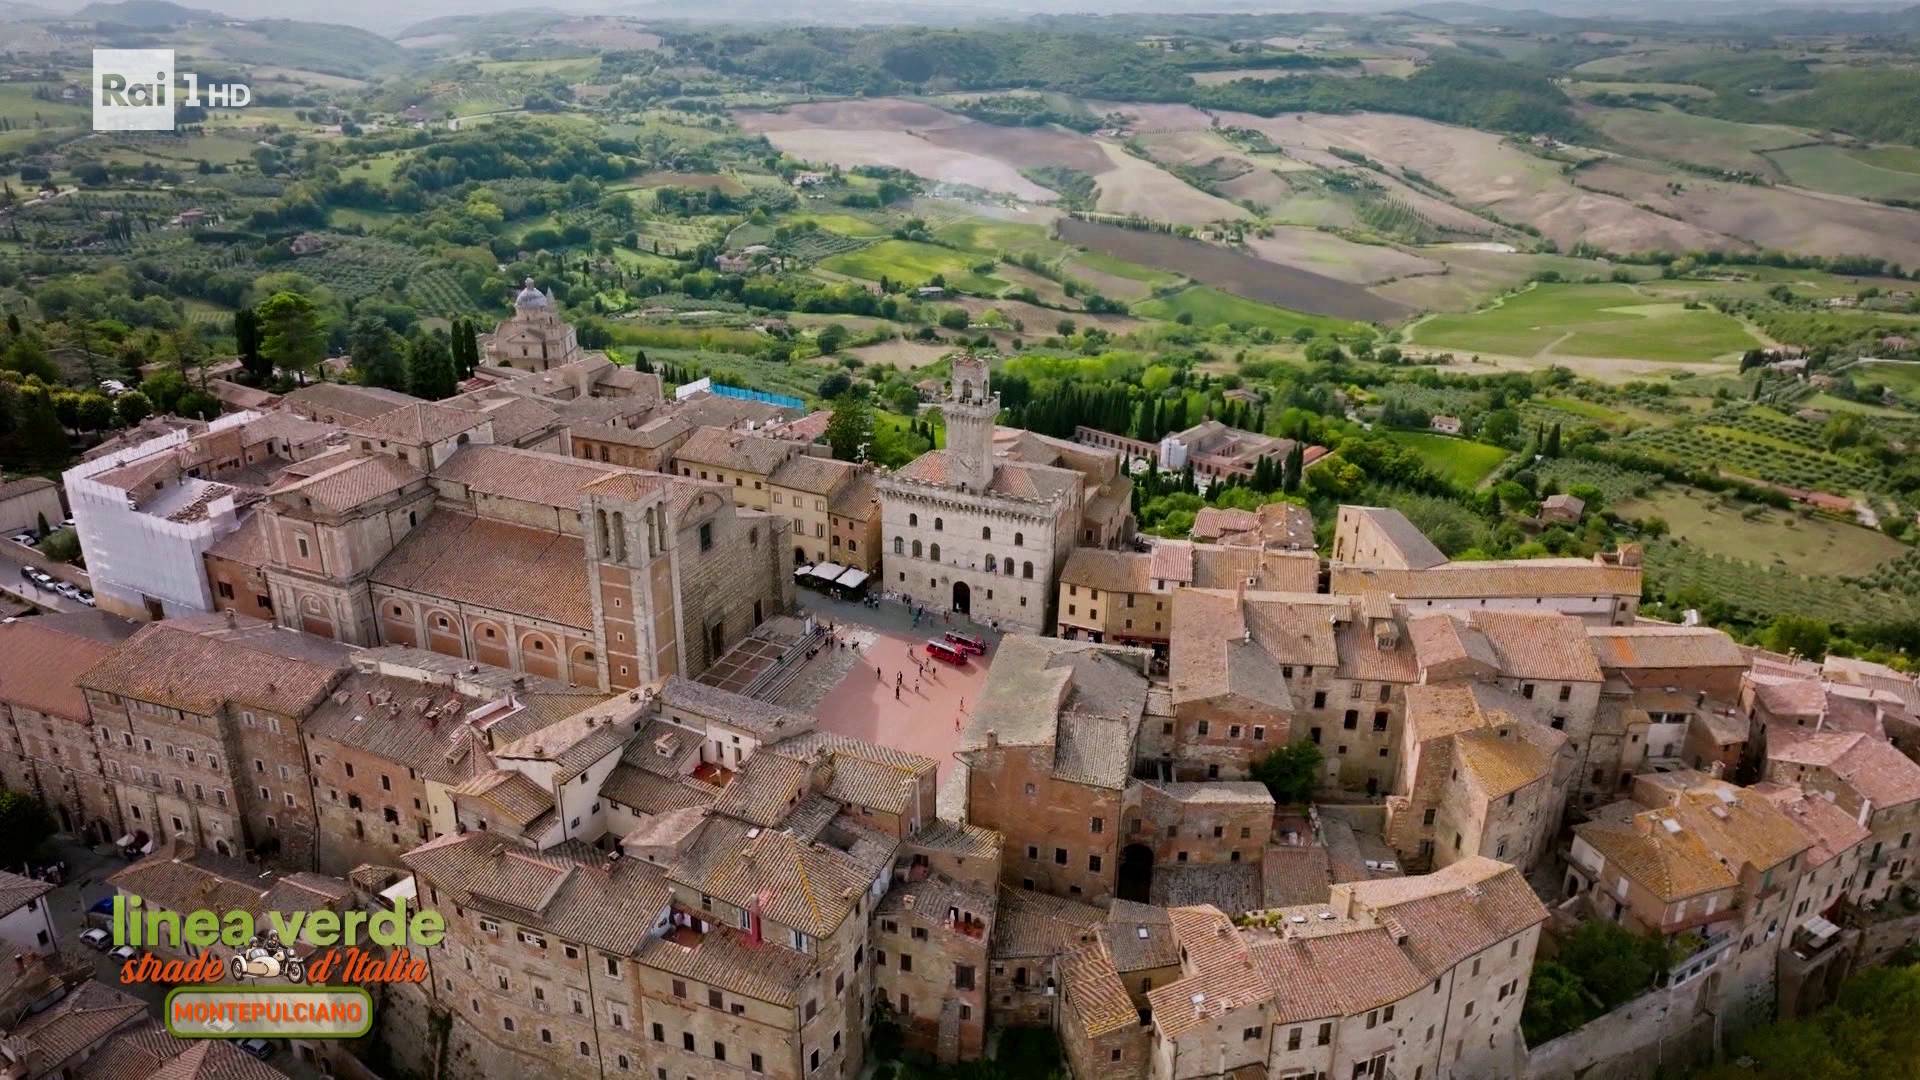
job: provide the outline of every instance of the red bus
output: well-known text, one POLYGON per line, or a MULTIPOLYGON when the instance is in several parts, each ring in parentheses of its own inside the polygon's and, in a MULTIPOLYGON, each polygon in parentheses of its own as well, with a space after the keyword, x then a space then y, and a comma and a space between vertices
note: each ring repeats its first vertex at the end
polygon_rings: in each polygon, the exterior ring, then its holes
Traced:
POLYGON ((968 662, 966 652, 944 640, 930 639, 925 643, 925 651, 930 657, 955 666, 967 666, 968 662))
POLYGON ((986 644, 980 639, 955 631, 949 631, 944 634, 945 641, 967 653, 983 657, 987 651, 986 644))

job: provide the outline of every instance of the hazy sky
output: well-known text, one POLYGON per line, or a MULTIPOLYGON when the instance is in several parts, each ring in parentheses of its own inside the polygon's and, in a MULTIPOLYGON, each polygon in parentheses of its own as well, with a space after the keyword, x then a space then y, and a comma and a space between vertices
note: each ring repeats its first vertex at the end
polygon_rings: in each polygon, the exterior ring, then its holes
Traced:
MULTIPOLYGON (((886 21, 902 7, 990 16, 1035 12, 1062 13, 1127 11, 1205 12, 1374 11, 1418 6, 1426 0, 912 0, 904 6, 877 0, 725 0, 708 6, 693 0, 416 0, 398 5, 389 0, 175 0, 187 7, 216 11, 244 18, 286 18, 351 24, 389 34, 426 19, 464 14, 488 14, 516 10, 697 18, 702 9, 737 16, 753 11, 800 21, 822 16, 837 22, 861 20, 886 21)), ((1688 10, 1722 16, 1742 9, 1767 10, 1781 7, 1870 9, 1906 6, 1914 0, 1660 0, 1657 4, 1648 0, 1467 0, 1505 9, 1531 8, 1563 14, 1659 14, 1684 17, 1688 10)), ((0 11, 23 6, 69 13, 86 5, 86 0, 0 0, 0 11)))

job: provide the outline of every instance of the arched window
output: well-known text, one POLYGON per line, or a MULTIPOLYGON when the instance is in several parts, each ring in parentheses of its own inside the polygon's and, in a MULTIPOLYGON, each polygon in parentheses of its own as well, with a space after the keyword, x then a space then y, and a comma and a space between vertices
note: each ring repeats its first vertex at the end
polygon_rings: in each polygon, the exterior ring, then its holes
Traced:
POLYGON ((623 512, 616 512, 612 515, 613 533, 614 557, 617 561, 624 562, 627 557, 624 517, 623 512))
POLYGON ((893 547, 895 555, 904 554, 904 539, 901 537, 895 537, 893 547))
POLYGON ((909 527, 917 527, 918 523, 917 513, 910 513, 909 518, 909 527))
POLYGON ((1014 572, 1014 561, 1010 558, 1004 562, 1004 572, 1007 576, 1011 576, 1014 572))
POLYGON ((990 541, 992 538, 991 528, 988 526, 983 526, 982 531, 982 539, 990 541))
POLYGON ((933 523, 934 531, 943 531, 943 518, 936 516, 933 523))
POLYGON ((1014 542, 1015 546, 1023 546, 1023 533, 1017 531, 1014 535, 1014 542))
POLYGON ((996 572, 997 567, 995 557, 990 554, 985 557, 984 570, 990 574, 996 572))
POLYGON ((644 518, 647 534, 646 540, 647 554, 650 558, 658 554, 657 541, 657 507, 647 507, 644 518))
POLYGON ((602 510, 596 510, 596 527, 601 559, 611 559, 611 538, 606 511, 602 510))
POLYGON ((1028 579, 1033 579, 1033 564, 1029 561, 1022 564, 1022 577, 1028 579))
POLYGON ((922 550, 922 543, 918 540, 914 540, 912 546, 912 556, 915 558, 921 558, 923 553, 922 550))
POLYGON ((963 401, 972 399, 972 389, 970 380, 963 380, 961 384, 961 391, 958 398, 963 401))
POLYGON ((936 542, 930 546, 930 557, 932 561, 940 562, 940 547, 936 542))

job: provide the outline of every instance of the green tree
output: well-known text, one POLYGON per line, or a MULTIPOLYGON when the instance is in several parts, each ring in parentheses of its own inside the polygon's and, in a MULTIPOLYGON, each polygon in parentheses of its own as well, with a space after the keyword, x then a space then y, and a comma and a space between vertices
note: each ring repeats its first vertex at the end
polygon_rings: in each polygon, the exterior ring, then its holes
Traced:
POLYGON ((21 459, 26 463, 49 467, 64 465, 70 454, 69 438, 59 419, 50 393, 43 386, 29 385, 21 388, 18 399, 18 420, 14 435, 21 459))
POLYGON ((873 420, 870 408, 865 400, 852 393, 845 393, 836 400, 825 434, 835 459, 850 461, 860 460, 862 449, 873 441, 873 420))
POLYGON ((262 356, 280 370, 291 372, 304 386, 307 374, 317 367, 325 354, 325 341, 315 304, 303 294, 282 290, 273 294, 259 305, 258 316, 262 333, 260 349, 262 356))
POLYGON ((1781 653, 1792 653, 1811 659, 1818 660, 1824 657, 1828 647, 1831 631, 1827 623, 1815 618, 1788 613, 1777 616, 1760 636, 1761 645, 1768 650, 1781 653))
POLYGON ((134 426, 153 414, 153 406, 149 398, 142 392, 135 390, 120 395, 113 401, 114 411, 119 423, 125 426, 134 426))
POLYGON ((837 352, 848 337, 848 333, 844 326, 834 323, 822 328, 817 335, 816 342, 818 348, 823 355, 831 355, 837 352))
POLYGON ((414 395, 429 400, 439 400, 453 395, 458 389, 452 357, 446 339, 438 334, 426 334, 414 341, 407 367, 410 375, 408 391, 414 395))
POLYGON ((408 387, 408 373, 404 352, 405 344, 382 319, 371 315, 362 315, 355 318, 348 333, 348 350, 363 385, 403 391, 408 387))
POLYGON ((1318 745, 1311 742, 1295 742, 1277 749, 1252 764, 1251 777, 1266 785, 1276 801, 1285 804, 1306 803, 1319 785, 1323 755, 1318 745))
POLYGON ((1562 442, 1562 430, 1560 422, 1555 422, 1549 430, 1546 436, 1543 452, 1548 458, 1557 458, 1561 456, 1562 442))
POLYGON ((1645 992, 1671 964, 1669 945, 1654 935, 1636 935, 1609 921, 1588 919, 1563 940, 1556 958, 1568 971, 1574 974, 1603 1010, 1611 1009, 1645 992))
POLYGON ((1588 1022, 1596 1013, 1579 978, 1558 961, 1540 961, 1532 970, 1522 1016, 1522 1030, 1529 1045, 1536 1046, 1588 1022))
POLYGON ((272 381, 272 364, 263 357, 260 351, 261 343, 260 321, 257 313, 251 308, 244 307, 235 312, 233 326, 237 353, 250 383, 257 386, 262 386, 272 381))
POLYGON ((949 330, 962 331, 968 328, 970 321, 970 317, 966 309, 954 307, 943 310, 938 319, 939 325, 949 330))

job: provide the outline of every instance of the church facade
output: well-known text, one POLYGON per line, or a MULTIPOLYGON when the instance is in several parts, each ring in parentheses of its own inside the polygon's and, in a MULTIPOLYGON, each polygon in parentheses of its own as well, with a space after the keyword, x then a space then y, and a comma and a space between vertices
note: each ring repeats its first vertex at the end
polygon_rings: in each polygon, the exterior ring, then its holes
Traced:
POLYGON ((574 328, 559 317, 552 296, 538 289, 528 277, 514 300, 514 314, 502 322, 483 344, 484 361, 489 365, 539 372, 582 359, 585 354, 579 346, 574 328))

